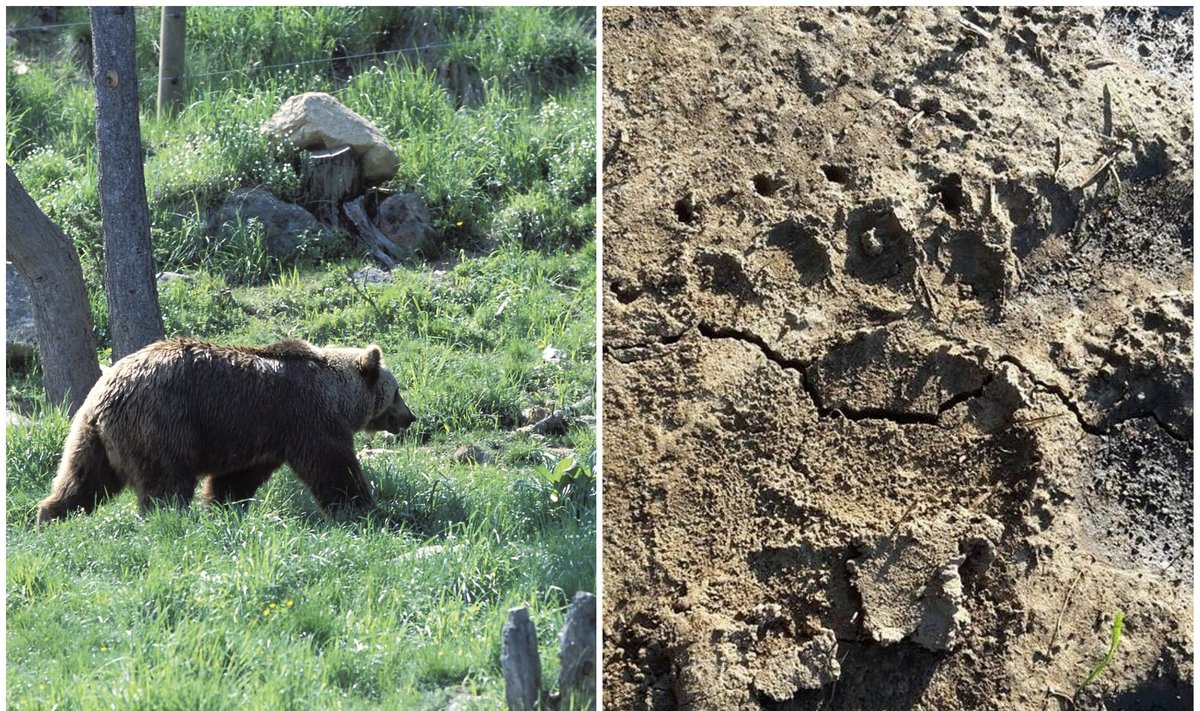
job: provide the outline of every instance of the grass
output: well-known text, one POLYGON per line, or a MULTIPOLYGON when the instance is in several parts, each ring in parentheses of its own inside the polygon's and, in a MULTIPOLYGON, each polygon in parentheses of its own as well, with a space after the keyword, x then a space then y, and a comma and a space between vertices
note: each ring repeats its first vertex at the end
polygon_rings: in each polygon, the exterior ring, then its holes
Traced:
MULTIPOLYGON (((323 521, 303 487, 285 470, 278 472, 244 516, 211 511, 161 511, 139 519, 129 492, 87 517, 76 517, 40 533, 32 531, 33 508, 48 489, 69 424, 63 412, 45 408, 8 430, 8 701, 18 708, 50 707, 71 697, 81 675, 98 701, 127 707, 184 708, 198 696, 226 699, 232 708, 256 698, 280 699, 276 708, 410 708, 444 704, 448 690, 483 703, 500 703, 499 634, 506 608, 529 603, 540 632, 548 687, 556 674, 554 636, 573 592, 594 589, 594 484, 564 490, 558 458, 586 459, 596 450, 592 430, 577 427, 560 437, 539 440, 513 430, 524 407, 577 402, 594 387, 591 251, 550 257, 512 247, 464 261, 440 276, 429 270, 396 272, 396 284, 352 286, 342 270, 293 272, 264 287, 229 288, 215 276, 167 284, 160 297, 169 333, 216 334, 230 342, 265 342, 289 335, 340 343, 380 342, 419 421, 394 444, 360 438, 374 453, 363 464, 389 519, 338 525, 323 521), (452 449, 467 441, 500 453, 494 466, 453 464, 452 449), (558 365, 541 362, 539 347, 549 342, 569 355, 558 365), (232 679, 238 689, 211 693, 232 679)), ((30 399, 35 385, 28 376, 10 381, 10 397, 30 399)), ((90 708, 76 699, 66 707, 90 708)))
POLYGON ((1119 611, 1115 614, 1110 635, 1110 644, 1105 654, 1090 671, 1088 675, 1076 690, 1074 697, 1078 698, 1081 692, 1101 675, 1110 665, 1114 659, 1123 633, 1124 623, 1124 613, 1119 611))
MULTIPOLYGON (((139 516, 131 491, 86 515, 33 531, 33 508, 48 491, 70 425, 64 412, 46 404, 37 367, 8 371, 7 400, 27 417, 7 427, 7 702, 11 708, 281 708, 496 708, 503 705, 499 635, 509 606, 528 605, 537 627, 546 688, 557 676, 557 633, 573 593, 595 590, 594 431, 583 424, 546 439, 519 432, 525 410, 577 403, 595 389, 594 44, 586 12, 550 9, 188 8, 189 65, 194 72, 238 71, 189 85, 189 106, 172 120, 142 114, 154 251, 159 268, 188 275, 158 287, 166 332, 230 343, 261 344, 293 336, 319 344, 380 345, 418 422, 400 438, 359 436, 360 457, 381 511, 349 524, 329 522, 286 468, 276 473, 246 512, 166 509, 139 516), (255 224, 216 231, 207 217, 226 192, 253 184, 291 201, 299 189, 290 150, 262 136, 256 127, 296 90, 327 90, 377 123, 401 156, 400 173, 385 187, 420 193, 434 216, 440 250, 392 270, 393 283, 365 284, 350 277, 368 263, 345 238, 317 241, 287 258, 267 254, 255 224), (259 71, 252 64, 310 60, 442 41, 454 47, 337 67, 328 62, 259 71), (488 465, 458 463, 451 454, 462 444, 481 446, 495 455, 488 465), (557 363, 541 359, 547 344, 567 354, 557 363)), ((81 33, 66 27, 45 53, 9 54, 7 147, 14 169, 39 205, 73 237, 82 258, 102 362, 109 351, 89 83, 69 49, 81 33)), ((147 48, 157 34, 157 9, 137 9, 142 77, 154 76, 147 48)))
MULTIPOLYGON (((418 193, 429 206, 444 249, 487 249, 517 234, 528 247, 579 246, 594 234, 595 50, 589 11, 547 8, 467 9, 196 7, 188 15, 189 73, 197 76, 232 69, 237 71, 188 81, 188 104, 176 118, 159 120, 153 112, 157 8, 137 9, 143 103, 142 127, 147 156, 145 169, 156 257, 160 269, 179 271, 197 267, 221 269, 226 260, 260 261, 252 241, 217 234, 206 219, 224 196, 237 187, 263 186, 286 201, 299 198, 300 182, 292 163, 295 151, 258 130, 288 96, 305 91, 326 91, 377 125, 400 156, 399 172, 385 188, 418 193), (331 61, 335 50, 348 57, 386 49, 392 53, 339 64, 331 61), (401 51, 428 44, 439 46, 421 53, 401 51)), ((91 281, 99 279, 100 239, 92 91, 86 71, 72 62, 10 53, 7 69, 8 155, 18 176, 46 213, 67 231, 89 258, 91 281)), ((345 242, 309 259, 314 263, 355 253, 356 246, 345 242)), ((230 275, 259 284, 282 265, 230 275)), ((86 18, 82 8, 66 8, 70 18, 86 18)))

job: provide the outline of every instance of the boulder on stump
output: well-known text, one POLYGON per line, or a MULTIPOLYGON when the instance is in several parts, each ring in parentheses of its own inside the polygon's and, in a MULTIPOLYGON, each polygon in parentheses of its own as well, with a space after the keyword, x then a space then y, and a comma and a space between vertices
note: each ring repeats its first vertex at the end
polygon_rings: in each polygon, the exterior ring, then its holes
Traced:
POLYGON ((279 136, 304 149, 333 149, 350 146, 362 162, 362 179, 369 184, 378 184, 396 175, 399 161, 396 153, 390 148, 381 132, 362 116, 347 108, 331 95, 318 92, 309 92, 293 96, 261 127, 264 132, 279 136))

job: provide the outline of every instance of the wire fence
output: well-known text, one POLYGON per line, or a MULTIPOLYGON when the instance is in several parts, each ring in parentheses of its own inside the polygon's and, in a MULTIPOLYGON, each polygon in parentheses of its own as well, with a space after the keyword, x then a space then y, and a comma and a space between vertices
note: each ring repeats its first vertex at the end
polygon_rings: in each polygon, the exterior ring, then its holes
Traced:
POLYGON ((79 22, 61 23, 22 27, 6 27, 6 33, 12 33, 59 28, 91 25, 87 20, 79 22))
MULTIPOLYGON (((327 64, 335 62, 383 56, 407 52, 419 52, 427 50, 462 46, 466 46, 469 42, 453 42, 451 43, 439 43, 419 46, 336 57, 332 57, 275 64, 253 66, 240 69, 233 69, 197 74, 186 74, 180 79, 187 80, 195 80, 237 74, 246 74, 268 70, 316 64, 327 64)), ((154 83, 158 82, 158 77, 142 78, 139 83, 154 83)))
MULTIPOLYGON (((169 77, 169 79, 196 80, 239 74, 249 74, 268 70, 319 64, 329 64, 340 61, 347 61, 398 54, 406 52, 420 52, 429 50, 465 46, 471 42, 451 42, 430 44, 416 47, 409 47, 343 56, 304 60, 267 65, 261 65, 196 74, 186 74, 181 77, 169 77)), ((15 33, 28 31, 91 25, 88 21, 81 22, 61 23, 21 27, 6 27, 6 33, 15 33)), ((139 84, 156 83, 160 80, 157 75, 139 80, 139 84)))

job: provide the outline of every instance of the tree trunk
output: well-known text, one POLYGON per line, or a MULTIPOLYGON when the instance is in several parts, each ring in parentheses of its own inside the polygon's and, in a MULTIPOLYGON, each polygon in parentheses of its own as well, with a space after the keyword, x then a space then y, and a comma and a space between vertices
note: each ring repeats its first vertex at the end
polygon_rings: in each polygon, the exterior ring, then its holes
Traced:
POLYGON ((103 7, 90 8, 93 44, 97 139, 99 164, 99 187, 105 258, 105 284, 110 316, 114 361, 162 337, 164 333, 157 296, 144 177, 138 109, 137 80, 134 52, 134 15, 132 7, 103 7))
POLYGON ((100 375, 88 299, 78 255, 72 242, 38 207, 20 183, 10 166, 6 169, 6 225, 7 239, 6 254, 27 281, 32 302, 45 386, 49 401, 56 404, 66 401, 71 415, 77 410, 100 375))

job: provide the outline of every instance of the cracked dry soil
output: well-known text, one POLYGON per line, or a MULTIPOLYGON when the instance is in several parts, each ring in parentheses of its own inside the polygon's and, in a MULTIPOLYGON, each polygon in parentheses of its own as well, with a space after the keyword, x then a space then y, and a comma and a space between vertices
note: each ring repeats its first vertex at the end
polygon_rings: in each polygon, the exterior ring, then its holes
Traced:
POLYGON ((1121 11, 1020 9, 624 8, 604 12, 604 408, 604 688, 606 707, 627 709, 1178 709, 1192 707, 1192 210, 1191 17, 1121 11), (1081 692, 1078 687, 1106 651, 1115 613, 1125 613, 1124 633, 1111 666, 1081 692))

